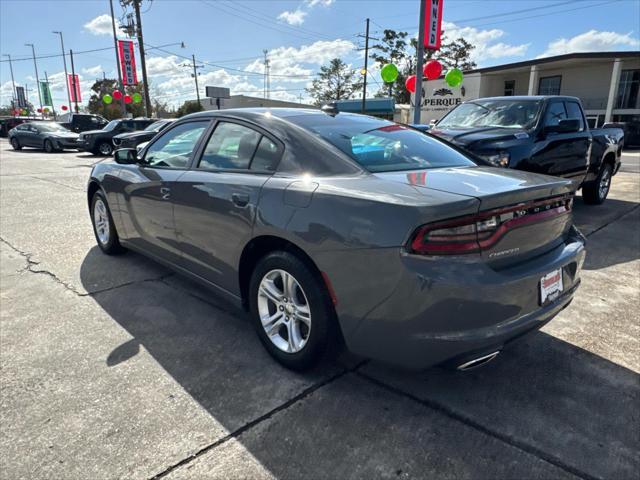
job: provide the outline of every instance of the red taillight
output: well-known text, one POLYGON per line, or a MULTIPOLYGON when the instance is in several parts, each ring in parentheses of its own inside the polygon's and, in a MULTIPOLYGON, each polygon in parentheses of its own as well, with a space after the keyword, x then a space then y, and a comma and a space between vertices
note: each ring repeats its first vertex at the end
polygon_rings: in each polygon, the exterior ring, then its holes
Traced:
POLYGON ((570 196, 565 196, 539 201, 535 201, 492 210, 477 214, 425 225, 418 228, 414 234, 410 243, 410 250, 414 253, 432 255, 475 253, 492 247, 510 230, 541 221, 570 212, 574 198, 570 196))

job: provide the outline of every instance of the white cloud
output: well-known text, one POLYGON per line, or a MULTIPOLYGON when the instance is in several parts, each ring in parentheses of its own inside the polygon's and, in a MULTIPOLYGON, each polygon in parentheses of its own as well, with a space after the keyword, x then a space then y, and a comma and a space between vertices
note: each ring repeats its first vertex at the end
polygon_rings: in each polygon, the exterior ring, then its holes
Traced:
MULTIPOLYGON (((107 14, 103 14, 94 18, 85 24, 84 25, 84 29, 90 33, 94 35, 112 35, 112 27, 111 16, 107 14)), ((116 18, 116 28, 118 32, 120 24, 116 18)))
POLYGON ((313 7, 317 5, 319 5, 327 7, 334 3, 335 0, 306 0, 306 3, 310 6, 308 7, 313 7))
POLYGON ((185 62, 173 55, 171 55, 166 57, 158 56, 147 58, 146 65, 148 75, 164 76, 178 74, 185 72, 185 68, 181 66, 185 62))
POLYGON ((308 13, 300 9, 296 9, 295 11, 284 11, 278 15, 277 19, 285 22, 290 25, 301 25, 304 23, 304 19, 307 14, 308 13))
POLYGON ((542 57, 566 54, 567 53, 597 51, 608 51, 617 49, 636 48, 640 47, 640 40, 633 37, 631 33, 621 34, 623 33, 591 30, 568 39, 562 38, 555 40, 549 43, 545 52, 541 54, 538 58, 542 57))
POLYGON ((101 65, 97 65, 92 67, 82 68, 82 72, 92 77, 96 77, 101 76, 102 72, 103 72, 103 68, 101 65))
POLYGON ((479 63, 481 63, 486 60, 510 57, 521 57, 526 54, 530 44, 526 44, 512 45, 496 41, 505 35, 505 31, 498 29, 482 30, 472 27, 462 27, 450 22, 443 22, 443 27, 444 33, 450 42, 460 37, 476 47, 471 52, 471 59, 479 63))

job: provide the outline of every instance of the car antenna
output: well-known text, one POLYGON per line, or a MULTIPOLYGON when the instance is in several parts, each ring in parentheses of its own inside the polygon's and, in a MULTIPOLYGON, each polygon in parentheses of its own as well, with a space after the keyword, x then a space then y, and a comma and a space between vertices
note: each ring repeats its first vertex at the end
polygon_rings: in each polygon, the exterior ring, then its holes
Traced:
POLYGON ((324 113, 329 115, 333 117, 335 117, 339 112, 337 104, 335 101, 326 104, 321 107, 321 109, 324 113))

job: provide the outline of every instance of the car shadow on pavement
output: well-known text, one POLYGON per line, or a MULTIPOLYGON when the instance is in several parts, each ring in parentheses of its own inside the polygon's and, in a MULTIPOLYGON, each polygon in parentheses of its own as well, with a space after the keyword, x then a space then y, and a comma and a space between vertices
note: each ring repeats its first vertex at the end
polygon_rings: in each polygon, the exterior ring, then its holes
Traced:
MULTIPOLYGON (((435 368, 416 374, 371 362, 341 377, 344 364, 327 363, 306 374, 293 373, 279 366, 266 354, 245 315, 225 306, 216 296, 177 275, 165 279, 138 282, 91 295, 107 314, 133 337, 109 353, 104 362, 114 369, 139 356, 141 347, 250 454, 253 461, 276 477, 336 478, 357 471, 360 477, 381 476, 387 466, 418 476, 502 476, 557 476, 568 472, 587 478, 633 478, 640 468, 637 452, 640 448, 640 378, 639 374, 543 332, 534 333, 509 347, 493 362, 482 369, 461 373, 435 368), (524 453, 559 471, 534 472, 510 455, 524 453), (427 458, 455 458, 450 462, 427 461, 427 458), (313 385, 325 385, 315 391, 313 385)), ((81 280, 89 285, 96 255, 87 255, 81 269, 81 280)), ((248 471, 240 476, 256 477, 260 473, 248 471)), ((225 453, 215 456, 215 462, 224 462, 225 453)))

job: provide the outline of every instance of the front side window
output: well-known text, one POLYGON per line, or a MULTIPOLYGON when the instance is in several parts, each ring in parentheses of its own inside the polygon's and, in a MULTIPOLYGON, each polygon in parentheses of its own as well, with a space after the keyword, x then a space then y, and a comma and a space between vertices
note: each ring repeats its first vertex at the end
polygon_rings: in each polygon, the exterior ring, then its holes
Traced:
POLYGON ((584 130, 584 121, 581 108, 576 102, 565 102, 565 105, 567 113, 567 118, 571 119, 575 119, 579 120, 580 124, 580 131, 584 130))
POLYGON ((120 122, 120 120, 112 120, 102 129, 105 131, 111 131, 115 129, 118 125, 120 122))
POLYGON ((220 122, 216 127, 206 146, 202 157, 200 161, 199 168, 210 169, 229 169, 233 170, 242 169, 248 169, 261 138, 261 134, 250 128, 238 124, 226 122, 220 122))
POLYGON ((561 79, 562 78, 559 74, 558 76, 544 77, 540 78, 539 82, 538 95, 560 95, 561 79))
POLYGON ((186 168, 193 152, 199 140, 203 133, 209 125, 209 121, 198 121, 196 122, 188 122, 175 127, 163 134, 147 149, 144 160, 145 165, 153 167, 174 168, 186 168))
POLYGON ((565 109, 563 102, 553 102, 548 105, 544 121, 544 126, 553 126, 558 125, 560 121, 566 119, 567 117, 565 109))

